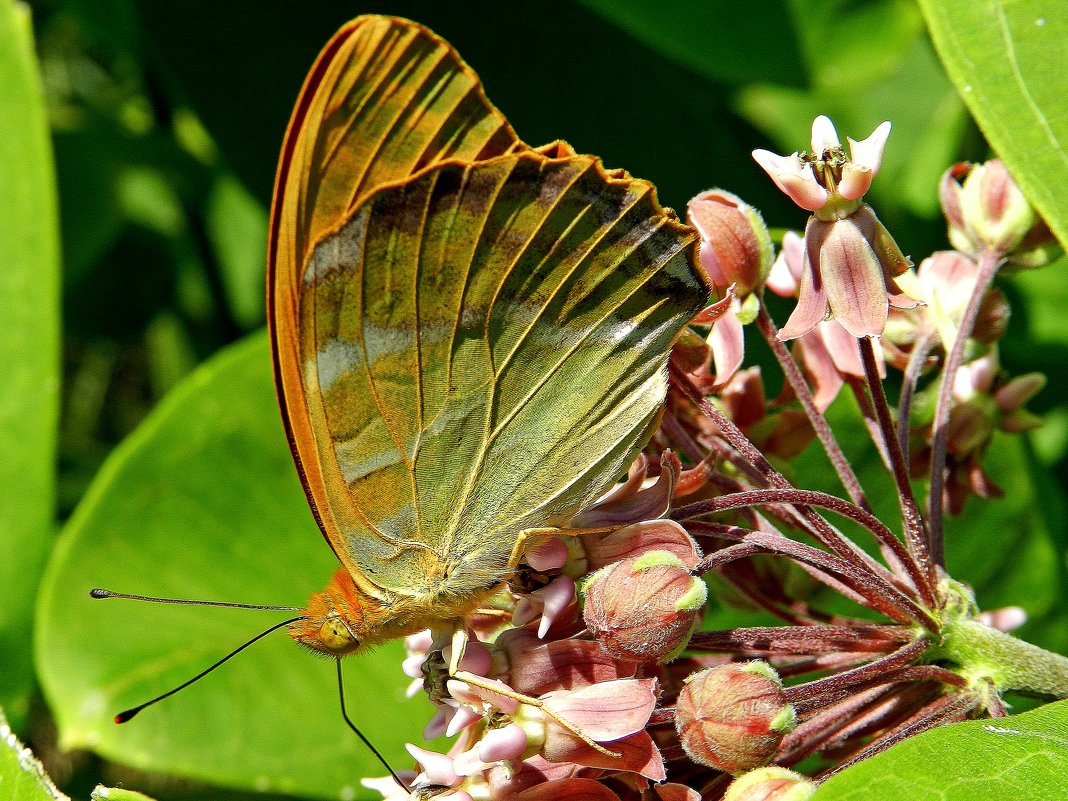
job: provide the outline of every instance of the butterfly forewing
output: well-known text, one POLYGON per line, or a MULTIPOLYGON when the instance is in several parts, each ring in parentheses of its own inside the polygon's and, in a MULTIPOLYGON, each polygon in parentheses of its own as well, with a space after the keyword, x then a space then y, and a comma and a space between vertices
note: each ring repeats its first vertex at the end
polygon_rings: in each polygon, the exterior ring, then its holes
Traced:
POLYGON ((363 195, 386 183, 402 179, 431 164, 447 159, 474 161, 524 148, 502 115, 486 99, 476 76, 449 45, 421 25, 394 18, 372 16, 359 18, 341 29, 323 51, 309 75, 291 119, 276 181, 269 253, 269 315, 276 366, 276 378, 289 438, 316 516, 336 551, 336 539, 322 513, 328 478, 322 475, 313 443, 314 422, 305 407, 322 404, 318 398, 306 396, 299 366, 300 339, 315 336, 301 327, 298 318, 304 267, 314 244, 348 220, 363 195))
POLYGON ((562 526, 614 480, 643 443, 665 397, 665 358, 678 332, 707 299, 707 285, 694 260, 694 233, 658 207, 649 183, 609 177, 593 157, 550 158, 529 152, 469 163, 444 163, 376 191, 360 203, 347 223, 317 246, 306 267, 299 299, 300 361, 313 453, 322 481, 321 513, 339 556, 362 587, 382 597, 462 596, 504 577, 518 532, 531 527, 562 526))

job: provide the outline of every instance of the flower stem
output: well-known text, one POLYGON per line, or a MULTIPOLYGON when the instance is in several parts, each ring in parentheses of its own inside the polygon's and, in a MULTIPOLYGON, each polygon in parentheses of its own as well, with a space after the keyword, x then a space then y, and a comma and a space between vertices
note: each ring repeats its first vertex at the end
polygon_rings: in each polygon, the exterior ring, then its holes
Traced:
POLYGON ((1061 699, 1068 698, 1068 658, 1046 650, 975 620, 965 618, 948 622, 942 630, 943 638, 941 644, 930 651, 932 658, 955 663, 957 672, 974 682, 991 681, 997 691, 1015 690, 1022 693, 1061 699))
POLYGON ((973 330, 983 299, 1003 259, 997 253, 985 252, 980 255, 976 283, 963 315, 953 346, 944 365, 933 424, 933 436, 930 472, 930 485, 927 508, 931 557, 939 565, 945 565, 943 526, 943 494, 945 483, 945 472, 948 444, 948 424, 952 403, 952 392, 956 374, 964 360, 966 343, 973 330))
POLYGON ((860 353, 872 399, 886 449, 889 456, 892 474, 897 488, 908 552, 925 579, 918 588, 925 603, 932 608, 935 604, 936 568, 930 558, 925 524, 914 496, 902 450, 880 378, 874 347, 870 338, 863 337, 858 340, 860 353))
POLYGON ((810 388, 792 356, 782 341, 777 338, 778 331, 763 302, 761 302, 757 319, 757 325, 779 363, 789 384, 805 412, 839 478, 854 504, 868 511, 870 507, 860 482, 840 447, 825 417, 817 408, 810 388))
POLYGON ((898 406, 898 437, 906 467, 910 468, 908 447, 911 430, 910 418, 912 402, 922 370, 931 351, 934 343, 934 335, 926 334, 915 343, 910 353, 904 374, 898 406))

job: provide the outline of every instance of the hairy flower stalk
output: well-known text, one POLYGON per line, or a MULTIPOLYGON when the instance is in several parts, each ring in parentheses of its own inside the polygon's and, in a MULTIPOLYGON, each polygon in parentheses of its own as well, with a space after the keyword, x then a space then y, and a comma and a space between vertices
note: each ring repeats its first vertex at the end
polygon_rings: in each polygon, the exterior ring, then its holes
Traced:
MULTIPOLYGON (((969 589, 947 576, 941 558, 943 494, 958 499, 990 489, 979 463, 993 431, 1020 432, 1038 423, 1022 406, 1042 385, 1041 376, 1001 376, 995 347, 1008 315, 1004 297, 989 292, 994 273, 1016 253, 1030 267, 1052 251, 1039 223, 993 167, 974 180, 956 167, 942 191, 955 244, 970 250, 931 257, 916 274, 862 198, 878 170, 890 125, 844 152, 828 119, 813 125, 812 152, 782 157, 762 152, 756 157, 784 192, 812 214, 804 238, 789 237, 774 268, 760 217, 736 196, 713 189, 690 201, 690 218, 702 236, 701 260, 717 280, 721 298, 693 321, 669 358, 670 388, 662 420, 624 480, 570 522, 576 532, 532 547, 507 587, 468 619, 467 644, 456 674, 448 671, 456 642, 446 631, 410 636, 404 670, 436 706, 426 734, 457 736, 447 755, 413 747, 423 794, 469 801, 559 801, 568 797, 606 801, 806 801, 825 777, 931 727, 970 718, 1003 716, 1013 690, 1051 698, 1068 698, 1068 661, 1006 633, 1022 621, 1018 608, 982 614, 969 589), (872 510, 823 413, 846 383, 853 389, 900 502, 900 520, 884 522, 872 510), (769 402, 758 368, 741 369, 738 329, 754 319, 782 366, 788 390, 769 402), (818 436, 847 492, 843 498, 797 486, 789 462, 818 436), (706 599, 714 594, 720 607, 741 605, 771 615, 779 624, 702 630, 706 599), (799 302, 781 331, 762 302, 764 285, 799 302), (932 499, 924 510, 913 496, 912 479, 928 468, 932 499), (904 373, 897 411, 882 384, 892 369, 904 373), (938 394, 931 420, 917 418, 914 397, 938 394), (973 337, 977 319, 987 321, 982 337, 973 337), (896 281, 924 302, 908 299, 896 281), (811 777, 794 771, 816 764, 811 777), (827 603, 836 594, 853 604, 827 603)), ((399 788, 374 782, 385 796, 400 796, 399 788)))

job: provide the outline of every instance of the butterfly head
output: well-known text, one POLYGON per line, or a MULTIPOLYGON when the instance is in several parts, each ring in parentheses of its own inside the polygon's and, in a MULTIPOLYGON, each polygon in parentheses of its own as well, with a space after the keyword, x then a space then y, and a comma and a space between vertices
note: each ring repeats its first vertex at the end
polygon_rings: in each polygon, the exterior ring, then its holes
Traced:
POLYGON ((376 607, 381 603, 369 597, 356 586, 351 577, 344 569, 339 569, 325 589, 312 595, 302 617, 289 625, 289 634, 301 644, 315 651, 332 656, 339 657, 354 653, 370 640, 379 641, 372 633, 376 607))

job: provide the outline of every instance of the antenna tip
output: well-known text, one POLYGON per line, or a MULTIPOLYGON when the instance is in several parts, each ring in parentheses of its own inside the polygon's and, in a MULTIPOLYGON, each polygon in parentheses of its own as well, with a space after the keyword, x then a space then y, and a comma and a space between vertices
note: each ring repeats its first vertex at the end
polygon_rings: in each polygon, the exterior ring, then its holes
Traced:
POLYGON ((94 588, 89 591, 89 596, 95 599, 100 599, 110 597, 114 594, 110 591, 105 589, 99 588, 94 588))
POLYGON ((140 708, 135 708, 121 712, 114 717, 114 722, 117 724, 122 724, 127 722, 133 718, 140 710, 140 708))

